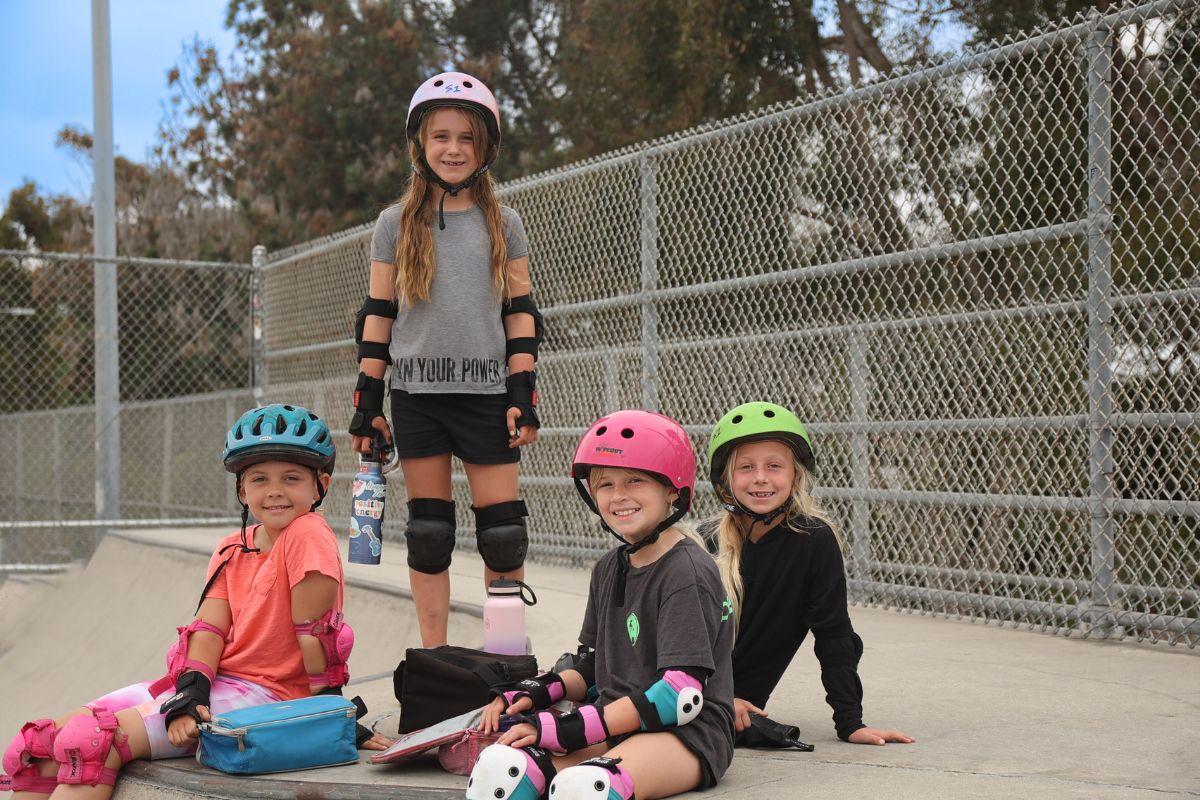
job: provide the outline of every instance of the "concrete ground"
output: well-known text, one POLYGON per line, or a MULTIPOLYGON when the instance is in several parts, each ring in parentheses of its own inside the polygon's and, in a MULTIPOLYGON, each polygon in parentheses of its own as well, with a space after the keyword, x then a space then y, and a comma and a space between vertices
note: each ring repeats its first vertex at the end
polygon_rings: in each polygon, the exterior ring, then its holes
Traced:
MULTIPOLYGON (((1179 648, 1077 640, 1022 630, 857 607, 851 616, 867 647, 861 664, 867 724, 900 729, 917 737, 915 745, 857 746, 836 741, 810 642, 802 649, 767 708, 774 718, 800 726, 804 740, 817 745, 814 753, 740 751, 719 787, 684 797, 777 798, 846 796, 1024 798, 1200 797, 1200 653, 1179 648)), ((225 530, 133 532, 108 538, 87 567, 61 576, 10 579, 0 585, 0 735, 6 740, 26 719, 62 713, 112 688, 162 674, 164 651, 174 637, 174 626, 191 617, 211 548, 225 530)), ((207 770, 186 759, 127 766, 116 792, 117 799, 198 797, 461 798, 466 779, 442 772, 432 760, 410 765, 371 766, 365 760, 358 765, 259 778, 235 778, 207 770)), ((418 638, 411 612, 403 547, 388 542, 381 566, 348 565, 347 613, 357 632, 351 689, 364 697, 380 730, 395 729, 391 671, 418 638)), ((586 596, 586 572, 530 563, 526 578, 541 600, 528 614, 528 627, 540 664, 549 665, 564 651, 573 650, 586 596)), ((480 645, 481 562, 471 554, 455 554, 451 643, 480 645)))

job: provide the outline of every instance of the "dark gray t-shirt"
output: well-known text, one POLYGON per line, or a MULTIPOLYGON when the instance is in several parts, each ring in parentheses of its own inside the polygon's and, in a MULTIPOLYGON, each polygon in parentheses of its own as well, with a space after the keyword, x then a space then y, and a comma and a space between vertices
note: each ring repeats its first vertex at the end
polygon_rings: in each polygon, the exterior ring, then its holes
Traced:
POLYGON ((602 556, 593 569, 580 643, 596 650, 596 672, 600 706, 650 687, 657 679, 657 672, 669 668, 694 667, 712 671, 704 690, 705 703, 699 716, 687 725, 669 728, 702 761, 705 787, 714 785, 730 764, 733 754, 733 685, 731 656, 734 637, 732 610, 712 556, 686 537, 651 565, 629 569, 624 607, 614 607, 612 602, 618 563, 616 548, 602 556))
MULTIPOLYGON (((390 347, 392 387, 412 393, 504 394, 506 388, 505 334, 500 314, 501 301, 493 288, 491 272, 491 244, 483 211, 477 206, 465 211, 445 212, 445 230, 439 229, 436 213, 432 228, 435 262, 429 302, 418 301, 410 308, 402 308, 393 324, 390 347)), ((394 265, 400 218, 400 206, 386 208, 377 219, 371 246, 371 259, 394 265)), ((510 261, 528 255, 527 239, 521 219, 513 209, 500 206, 510 261)))

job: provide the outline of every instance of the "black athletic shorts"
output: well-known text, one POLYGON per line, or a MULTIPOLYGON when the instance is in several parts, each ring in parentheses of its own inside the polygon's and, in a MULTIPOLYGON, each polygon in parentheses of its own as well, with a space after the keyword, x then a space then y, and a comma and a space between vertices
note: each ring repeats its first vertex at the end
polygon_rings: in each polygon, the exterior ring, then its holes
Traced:
POLYGON ((391 392, 392 429, 400 458, 417 458, 451 453, 467 464, 502 464, 520 462, 520 448, 510 448, 506 414, 508 406, 507 394, 422 393, 413 394, 393 388, 391 392))

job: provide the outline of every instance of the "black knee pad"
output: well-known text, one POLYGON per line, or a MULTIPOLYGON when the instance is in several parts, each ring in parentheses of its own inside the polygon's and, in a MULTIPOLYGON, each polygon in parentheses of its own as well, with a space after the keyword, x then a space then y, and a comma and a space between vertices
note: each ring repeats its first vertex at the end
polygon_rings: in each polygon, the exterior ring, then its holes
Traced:
POLYGON ((476 520, 477 548, 487 567, 495 572, 502 573, 515 571, 523 565, 528 545, 528 535, 524 518, 528 515, 524 501, 516 500, 483 507, 472 507, 476 520))
POLYGON ((453 502, 439 499, 418 498, 408 502, 409 518, 405 533, 408 552, 408 566, 416 571, 427 574, 436 574, 446 571, 450 566, 455 545, 455 532, 456 522, 453 502))

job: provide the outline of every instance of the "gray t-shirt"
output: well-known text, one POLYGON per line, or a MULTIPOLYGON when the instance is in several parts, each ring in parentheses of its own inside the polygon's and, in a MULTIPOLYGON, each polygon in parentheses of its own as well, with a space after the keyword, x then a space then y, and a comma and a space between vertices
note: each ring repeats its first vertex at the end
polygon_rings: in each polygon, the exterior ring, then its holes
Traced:
POLYGON ((667 728, 698 756, 703 766, 705 787, 714 785, 727 769, 733 757, 733 681, 731 656, 734 639, 734 621, 715 562, 705 550, 686 537, 650 566, 630 568, 627 578, 624 607, 613 607, 613 594, 619 562, 617 548, 604 554, 593 569, 580 643, 596 650, 596 672, 600 706, 650 687, 657 679, 658 671, 669 668, 694 667, 712 671, 703 691, 705 702, 699 717, 684 726, 667 728))
MULTIPOLYGON (((412 393, 504 394, 506 388, 505 334, 500 314, 501 301, 493 288, 491 272, 491 247, 484 212, 477 206, 465 211, 445 212, 445 231, 439 228, 436 213, 432 224, 435 264, 429 302, 418 301, 410 308, 402 307, 393 325, 390 346, 392 387, 412 393)), ((377 219, 371 246, 371 259, 394 265, 400 218, 400 206, 386 208, 377 219)), ((510 261, 528 255, 527 239, 521 219, 513 209, 500 206, 510 261)))

